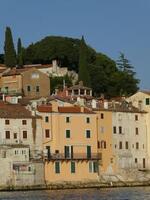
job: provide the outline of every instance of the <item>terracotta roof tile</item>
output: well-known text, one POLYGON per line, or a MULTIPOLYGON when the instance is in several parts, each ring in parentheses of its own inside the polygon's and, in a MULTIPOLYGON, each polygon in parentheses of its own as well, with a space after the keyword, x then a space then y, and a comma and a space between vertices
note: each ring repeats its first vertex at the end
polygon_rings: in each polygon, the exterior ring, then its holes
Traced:
POLYGON ((50 105, 41 105, 37 107, 37 110, 40 112, 52 112, 52 106, 50 105))
POLYGON ((33 118, 33 117, 30 111, 25 108, 25 107, 18 104, 0 104, 0 118, 33 118))

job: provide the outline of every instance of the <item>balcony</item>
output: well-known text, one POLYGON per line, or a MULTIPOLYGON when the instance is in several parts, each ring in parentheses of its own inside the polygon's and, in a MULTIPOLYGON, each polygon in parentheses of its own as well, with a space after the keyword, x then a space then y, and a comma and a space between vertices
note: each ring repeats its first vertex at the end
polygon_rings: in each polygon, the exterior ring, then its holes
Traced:
POLYGON ((49 154, 51 155, 45 157, 45 160, 50 160, 48 161, 52 160, 50 161, 55 160, 101 160, 101 154, 99 153, 92 153, 89 155, 88 155, 85 153, 75 153, 71 155, 71 154, 66 155, 63 153, 57 153, 53 154, 49 154))

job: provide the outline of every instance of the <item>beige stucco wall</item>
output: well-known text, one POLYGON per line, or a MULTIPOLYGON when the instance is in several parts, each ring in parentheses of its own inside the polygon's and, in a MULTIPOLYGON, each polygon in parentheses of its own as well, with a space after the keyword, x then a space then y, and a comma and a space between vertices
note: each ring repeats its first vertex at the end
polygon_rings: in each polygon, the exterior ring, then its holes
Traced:
POLYGON ((116 169, 116 162, 113 155, 112 148, 112 112, 108 110, 103 110, 105 111, 97 111, 98 123, 98 140, 100 144, 102 140, 106 142, 106 150, 105 148, 101 148, 101 146, 100 145, 99 151, 102 155, 102 159, 100 169, 100 174, 105 173, 107 174, 114 173, 116 169), (103 119, 101 119, 101 114, 103 114, 103 119), (102 130, 103 128, 103 132, 102 130))
POLYGON ((97 155, 97 133, 96 114, 73 113, 60 113, 56 112, 52 113, 37 113, 43 117, 42 125, 43 127, 43 148, 50 145, 51 153, 53 155, 57 149, 60 154, 64 155, 64 146, 73 146, 74 157, 79 156, 81 159, 77 161, 71 159, 67 160, 60 160, 61 164, 61 174, 55 174, 54 169, 54 160, 49 160, 51 161, 45 164, 45 178, 48 182, 57 181, 69 180, 71 181, 89 179, 97 179, 99 173, 89 173, 89 164, 86 158, 87 150, 87 146, 91 146, 91 154, 97 155), (71 161, 76 161, 76 173, 74 174, 69 173, 70 171, 70 165, 71 161), (45 138, 45 129, 50 129, 50 138, 45 138), (85 130, 91 130, 91 138, 86 138, 85 130), (66 138, 66 130, 70 130, 71 134, 71 138, 66 138), (49 122, 45 122, 45 116, 49 116, 49 122), (66 124, 66 117, 70 117, 70 122, 66 124), (90 119, 90 123, 86 123, 86 119, 88 116, 90 119))
POLYGON ((29 70, 24 72, 23 74, 22 72, 23 89, 24 95, 30 97, 39 97, 43 96, 41 97, 49 96, 50 94, 50 81, 49 77, 45 74, 36 69, 33 68, 29 70), (30 86, 31 87, 31 91, 29 93, 27 90, 27 86, 30 86), (39 92, 36 92, 36 86, 39 86, 40 89, 39 92), (39 75, 38 76, 33 78, 33 76, 31 76, 35 73, 39 75))
POLYGON ((113 126, 115 126, 117 131, 115 135, 113 132, 113 152, 116 159, 117 165, 117 170, 124 169, 132 169, 136 168, 139 169, 143 169, 143 159, 145 159, 146 161, 146 167, 147 169, 147 135, 145 118, 145 114, 141 113, 123 112, 113 112, 112 117, 113 122, 113 126), (119 126, 123 127, 122 128, 122 132, 120 135, 119 130, 119 126), (119 149, 119 142, 122 142, 122 149, 119 149), (139 149, 136 148, 136 143, 138 142, 139 144, 139 149), (138 116, 138 120, 136 122, 135 118, 135 114, 136 115, 138 116), (126 149, 125 143, 128 142, 128 149, 126 149), (136 135, 136 128, 138 128, 138 135, 136 135), (138 162, 136 165, 135 161, 135 158, 137 158, 138 162))
POLYGON ((22 91, 22 79, 21 75, 14 75, 12 76, 3 76, 1 77, 0 86, 1 90, 7 87, 8 87, 8 92, 16 92, 21 93, 22 91))
POLYGON ((146 127, 147 133, 146 137, 147 145, 147 152, 148 156, 147 161, 148 169, 150 169, 150 105, 146 105, 146 98, 150 98, 150 95, 140 91, 131 96, 127 99, 128 102, 132 102, 133 106, 140 108, 139 105, 139 101, 141 101, 141 106, 142 110, 146 111, 148 113, 144 115, 145 117, 146 127))

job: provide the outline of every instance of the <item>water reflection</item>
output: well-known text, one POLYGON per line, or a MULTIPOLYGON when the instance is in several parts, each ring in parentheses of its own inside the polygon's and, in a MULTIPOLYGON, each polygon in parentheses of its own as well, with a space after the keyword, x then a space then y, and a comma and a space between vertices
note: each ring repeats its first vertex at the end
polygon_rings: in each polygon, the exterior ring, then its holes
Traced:
POLYGON ((65 190, 41 191, 35 191, 15 192, 0 192, 0 200, 150 200, 150 187, 138 187, 136 188, 122 188, 102 189, 93 189, 73 190, 65 190))

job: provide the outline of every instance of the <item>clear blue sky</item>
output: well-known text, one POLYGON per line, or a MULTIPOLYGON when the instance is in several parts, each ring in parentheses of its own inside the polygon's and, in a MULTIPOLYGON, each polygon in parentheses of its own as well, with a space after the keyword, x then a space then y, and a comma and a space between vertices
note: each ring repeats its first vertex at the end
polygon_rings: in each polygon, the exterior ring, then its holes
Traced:
POLYGON ((120 51, 124 52, 127 57, 135 67, 135 71, 137 72, 137 77, 141 79, 140 85, 141 89, 150 89, 150 64, 149 60, 150 56, 150 0, 0 0, 0 53, 3 53, 5 27, 10 26, 12 31, 15 45, 18 37, 21 37, 24 46, 28 46, 31 42, 35 42, 49 35, 55 35, 79 38, 84 35, 87 43, 98 51, 106 54, 112 58, 117 60, 120 51))

